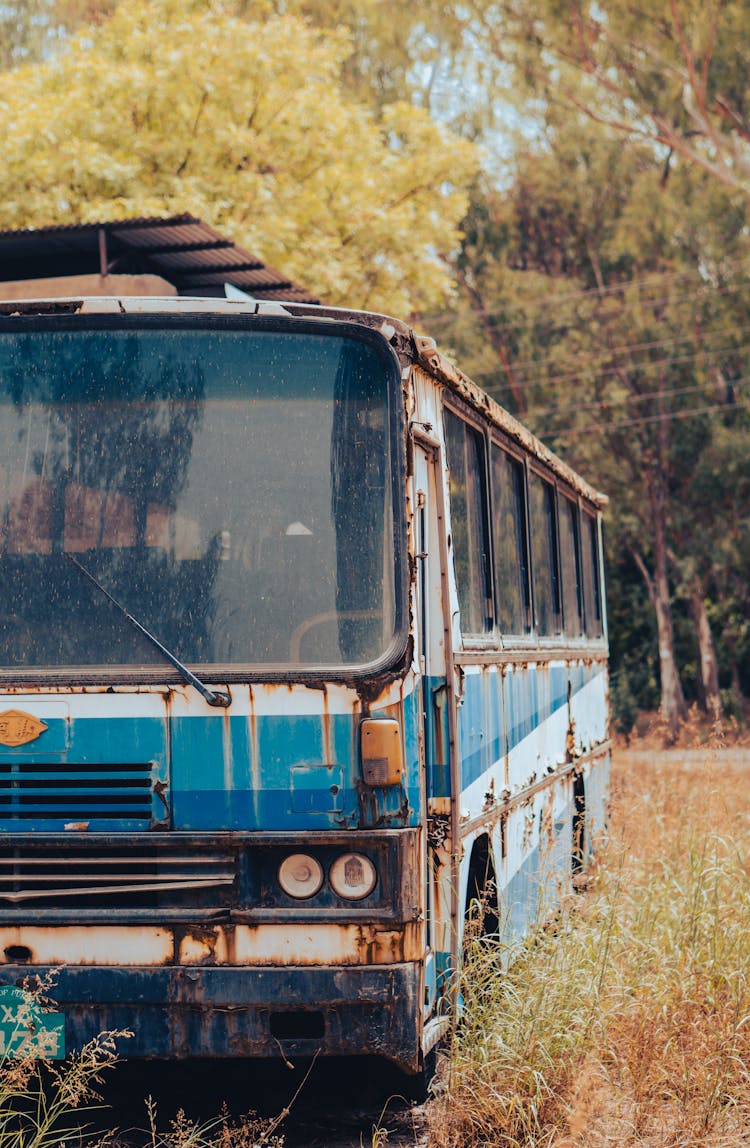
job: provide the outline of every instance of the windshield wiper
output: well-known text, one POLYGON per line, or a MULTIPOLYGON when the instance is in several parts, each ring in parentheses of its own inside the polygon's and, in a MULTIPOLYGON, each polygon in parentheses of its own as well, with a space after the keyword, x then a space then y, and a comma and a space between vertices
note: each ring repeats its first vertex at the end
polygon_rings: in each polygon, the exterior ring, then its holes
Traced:
POLYGON ((209 688, 153 635, 126 610, 86 568, 70 553, 63 551, 66 558, 70 560, 115 607, 124 615, 128 622, 149 640, 159 651, 184 677, 186 681, 196 689, 210 706, 225 708, 231 704, 232 699, 229 694, 214 691, 209 688))

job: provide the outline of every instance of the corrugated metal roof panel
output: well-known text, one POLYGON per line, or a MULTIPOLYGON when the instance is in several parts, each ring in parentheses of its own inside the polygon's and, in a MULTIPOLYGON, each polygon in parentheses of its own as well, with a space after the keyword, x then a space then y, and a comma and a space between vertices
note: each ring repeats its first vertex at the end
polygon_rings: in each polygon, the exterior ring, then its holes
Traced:
POLYGON ((106 273, 158 273, 173 284, 182 295, 193 295, 205 288, 214 292, 227 282, 260 298, 317 303, 318 299, 254 255, 241 248, 201 220, 187 214, 166 218, 138 218, 9 231, 0 230, 0 282, 102 272, 102 257, 106 256, 106 273))

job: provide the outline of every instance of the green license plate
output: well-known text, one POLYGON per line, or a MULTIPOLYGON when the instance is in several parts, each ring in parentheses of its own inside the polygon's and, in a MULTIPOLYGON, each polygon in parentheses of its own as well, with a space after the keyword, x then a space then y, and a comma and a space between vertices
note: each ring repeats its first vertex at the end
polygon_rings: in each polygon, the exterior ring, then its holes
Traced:
POLYGON ((51 1059, 62 1059, 65 1055, 65 1031, 64 1014, 52 1011, 44 1011, 32 994, 19 988, 4 985, 0 990, 0 1057, 21 1058, 25 1057, 51 1059))

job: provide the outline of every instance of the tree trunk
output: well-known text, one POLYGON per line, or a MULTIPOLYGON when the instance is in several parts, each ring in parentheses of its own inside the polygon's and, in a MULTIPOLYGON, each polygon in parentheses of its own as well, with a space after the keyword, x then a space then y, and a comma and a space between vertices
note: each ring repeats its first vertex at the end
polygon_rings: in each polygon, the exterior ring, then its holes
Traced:
POLYGON ((744 712, 744 698, 736 654, 736 642, 731 629, 727 627, 724 631, 724 639, 730 671, 731 689, 735 711, 735 715, 741 718, 744 712))
POLYGON ((703 588, 697 578, 692 582, 690 594, 690 607, 698 642, 700 661, 700 676, 704 708, 715 723, 720 720, 722 712, 719 684, 718 667, 713 638, 706 610, 703 588))
POLYGON ((648 569, 642 556, 634 551, 634 558, 646 582, 648 593, 656 614, 659 655, 661 698, 660 711, 666 724, 668 744, 675 742, 681 724, 687 716, 687 709, 675 657, 668 568, 666 494, 663 475, 656 469, 651 472, 648 490, 654 563, 653 575, 648 569))
POLYGON ((670 592, 666 565, 665 561, 663 571, 657 566, 654 573, 654 602, 657 620, 661 691, 661 711, 666 723, 669 743, 673 743, 676 739, 681 724, 687 716, 687 710, 674 652, 674 639, 671 612, 670 592))

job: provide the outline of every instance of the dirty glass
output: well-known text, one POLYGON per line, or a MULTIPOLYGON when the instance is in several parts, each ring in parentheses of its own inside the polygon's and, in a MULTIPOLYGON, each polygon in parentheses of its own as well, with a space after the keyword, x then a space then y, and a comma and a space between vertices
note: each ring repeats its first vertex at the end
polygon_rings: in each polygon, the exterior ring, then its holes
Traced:
POLYGON ((600 587, 599 554, 596 519, 587 513, 583 514, 583 558, 584 592, 586 623, 586 633, 588 637, 600 638, 603 632, 600 587))
POLYGON ((583 604, 581 580, 579 537, 578 506, 566 497, 561 497, 559 525, 563 604, 564 631, 568 636, 579 637, 583 630, 583 604))
POLYGON ((394 639, 395 611, 392 488, 386 362, 371 345, 352 338, 275 331, 130 328, 126 330, 42 330, 0 333, 0 584, 0 667, 162 666, 162 658, 69 560, 72 555, 142 624, 184 662, 197 666, 362 664, 379 657, 394 639))
POLYGON ((560 629, 559 579, 556 542, 555 501, 555 488, 532 472, 529 476, 529 499, 535 618, 537 631, 541 635, 555 635, 560 629))
POLYGON ((493 521, 494 556, 497 588, 497 623, 502 634, 521 635, 529 629, 529 600, 524 473, 523 464, 493 444, 492 449, 493 521))
POLYGON ((492 628, 492 608, 489 572, 489 551, 486 506, 486 480, 484 464, 484 443, 481 434, 446 409, 445 414, 446 447, 450 478, 451 524, 455 570, 461 615, 461 629, 466 634, 481 634, 492 628))

